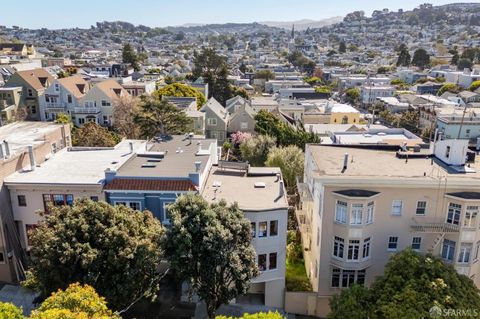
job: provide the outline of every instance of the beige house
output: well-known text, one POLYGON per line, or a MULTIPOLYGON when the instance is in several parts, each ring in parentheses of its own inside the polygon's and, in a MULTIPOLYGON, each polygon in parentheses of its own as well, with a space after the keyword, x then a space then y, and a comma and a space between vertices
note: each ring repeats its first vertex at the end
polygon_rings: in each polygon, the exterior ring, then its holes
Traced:
POLYGON ((88 91, 80 100, 80 107, 75 108, 75 116, 78 125, 82 125, 90 120, 106 126, 112 125, 113 121, 113 109, 116 102, 123 97, 128 97, 131 95, 118 83, 112 79, 108 79, 97 84, 88 91))
POLYGON ((21 87, 0 87, 0 115, 1 119, 0 121, 0 125, 4 125, 12 121, 23 119, 22 113, 19 109, 23 88, 21 87))
POLYGON ((24 270, 26 263, 26 255, 20 238, 19 225, 15 220, 11 208, 11 204, 23 203, 24 198, 14 198, 13 202, 7 189, 4 185, 4 179, 17 171, 27 171, 32 169, 30 152, 35 160, 35 164, 41 164, 59 150, 71 145, 70 130, 70 126, 41 122, 18 122, 0 127, 0 141, 4 141, 0 146, 0 220, 2 227, 0 227, 0 281, 5 282, 17 282, 24 279, 24 270))
POLYGON ((307 145, 305 159, 305 171, 303 183, 299 183, 300 203, 297 215, 302 235, 306 270, 316 295, 316 301, 309 302, 305 313, 324 317, 329 313, 329 298, 355 283, 369 285, 384 271, 384 267, 391 254, 409 247, 421 253, 431 252, 453 266, 460 273, 470 277, 480 288, 480 268, 479 264, 480 234, 478 221, 480 205, 480 162, 469 157, 471 162, 466 163, 467 141, 444 140, 436 142, 434 156, 431 151, 414 152, 315 145, 307 145))
POLYGON ((25 107, 27 112, 27 119, 32 120, 40 120, 40 100, 48 87, 53 83, 54 79, 45 69, 36 69, 23 71, 19 71, 12 75, 5 85, 6 88, 17 87, 21 87, 23 88, 20 105, 21 107, 25 107))

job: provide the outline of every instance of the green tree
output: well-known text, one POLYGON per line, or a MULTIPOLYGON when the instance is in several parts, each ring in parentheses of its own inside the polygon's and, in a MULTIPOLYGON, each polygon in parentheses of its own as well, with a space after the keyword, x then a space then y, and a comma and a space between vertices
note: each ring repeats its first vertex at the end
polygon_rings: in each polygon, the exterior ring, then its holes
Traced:
POLYGON ((73 146, 90 147, 111 147, 115 146, 119 141, 120 143, 120 138, 115 134, 107 129, 94 122, 86 122, 82 127, 74 129, 72 136, 72 142, 73 146))
POLYGON ((322 80, 318 77, 314 76, 312 77, 308 77, 304 79, 304 81, 312 86, 313 86, 317 85, 322 84, 322 80))
POLYGON ((420 121, 420 114, 418 111, 410 110, 409 111, 403 112, 399 120, 399 126, 400 126, 416 133, 419 129, 420 121))
POLYGON ((339 47, 338 52, 344 54, 342 53, 346 53, 347 49, 346 45, 344 41, 341 41, 339 45, 339 47))
POLYGON ((134 122, 134 115, 138 112, 139 108, 139 99, 131 96, 125 96, 115 100, 113 107, 113 128, 117 133, 123 137, 130 139, 138 139, 140 136, 140 129, 138 125, 134 122))
POLYGON ((133 47, 130 43, 125 43, 122 50, 122 59, 123 63, 128 63, 137 71, 140 69, 139 60, 138 56, 135 49, 133 47))
POLYGON ((345 95, 347 99, 348 102, 354 104, 358 103, 360 98, 360 90, 357 88, 350 88, 345 91, 345 95))
POLYGON ((418 67, 423 69, 429 66, 430 64, 430 55, 424 49, 420 48, 414 52, 414 53, 411 64, 418 67))
POLYGON ((223 201, 209 205, 200 195, 186 195, 178 198, 175 204, 170 205, 168 209, 172 226, 167 231, 167 235, 165 243, 165 251, 172 269, 175 269, 179 279, 189 282, 192 289, 206 304, 209 317, 213 318, 218 307, 247 292, 250 282, 258 273, 256 262, 256 253, 251 244, 250 221, 244 217, 243 213, 236 204, 229 206, 223 201))
POLYGON ((472 69, 473 65, 472 61, 470 59, 466 58, 462 58, 458 60, 457 67, 458 70, 462 70, 462 72, 465 68, 472 69))
POLYGON ((457 85, 453 83, 445 83, 440 89, 437 94, 439 96, 443 95, 446 92, 450 92, 455 94, 460 92, 461 90, 461 88, 457 85))
POLYGON ((474 91, 476 91, 479 87, 480 89, 480 80, 479 80, 472 82, 472 83, 469 88, 469 90, 473 92, 474 91))
POLYGON ((459 57, 459 53, 457 49, 457 47, 452 48, 454 49, 449 50, 449 53, 452 54, 451 65, 457 65, 458 63, 459 57))
POLYGON ((401 44, 399 48, 399 53, 396 65, 399 66, 410 66, 411 62, 411 56, 406 45, 405 44, 401 44))
POLYGON ((383 276, 377 277, 369 289, 365 288, 353 287, 346 290, 338 296, 331 299, 331 312, 328 318, 428 318, 430 309, 434 306, 444 309, 480 309, 480 292, 471 279, 458 273, 451 265, 446 265, 441 259, 428 255, 420 255, 410 249, 408 249, 392 256, 386 266, 383 276))
POLYGON ((240 150, 243 160, 247 161, 253 166, 264 166, 267 159, 268 154, 271 148, 273 148, 276 144, 276 139, 268 135, 258 135, 258 136, 247 139, 240 144, 240 150))
POLYGON ((198 105, 199 108, 205 104, 206 100, 205 95, 197 89, 185 84, 179 83, 173 83, 162 88, 154 92, 152 96, 161 100, 162 96, 186 97, 196 97, 198 105))
POLYGON ((247 100, 251 99, 250 98, 246 89, 242 87, 235 86, 231 86, 232 90, 232 96, 239 96, 247 100))
POLYGON ((0 302, 0 319, 26 319, 23 315, 22 309, 21 309, 17 307, 13 304, 12 303, 8 303, 0 302))
POLYGON ((80 319, 84 318, 113 319, 120 319, 119 315, 115 314, 107 308, 107 303, 103 297, 100 297, 93 287, 86 285, 83 286, 78 283, 75 283, 68 286, 68 287, 65 291, 61 290, 55 292, 43 302, 39 308, 34 311, 29 319, 80 319))
POLYGON ((235 317, 217 316, 216 319, 284 319, 285 317, 281 315, 281 314, 277 312, 273 312, 269 311, 268 313, 264 312, 255 313, 251 314, 245 313, 243 316, 239 317, 235 317))
POLYGON ((286 187, 289 194, 295 193, 296 185, 296 181, 297 177, 303 176, 304 170, 304 154, 302 150, 298 147, 294 145, 283 147, 274 147, 269 151, 265 165, 269 167, 279 167, 282 172, 282 176, 286 187))
POLYGON ((134 121, 139 127, 141 136, 150 137, 160 134, 180 134, 187 133, 191 127, 192 121, 186 114, 174 105, 165 101, 161 101, 157 99, 149 97, 142 97, 139 110, 134 117, 134 121))
POLYGON ((70 127, 73 127, 73 123, 71 117, 68 115, 64 113, 59 113, 56 115, 55 122, 55 123, 59 124, 70 125, 70 127))
POLYGON ((66 289, 70 283, 90 284, 101 295, 105 297, 111 307, 116 310, 124 309, 141 298, 154 296, 159 288, 159 281, 161 276, 158 272, 158 266, 162 258, 161 243, 164 231, 159 221, 149 212, 135 211, 123 205, 112 206, 107 203, 82 199, 77 201, 71 206, 49 207, 49 214, 44 215, 45 219, 31 234, 31 275, 44 297, 59 289, 66 289))

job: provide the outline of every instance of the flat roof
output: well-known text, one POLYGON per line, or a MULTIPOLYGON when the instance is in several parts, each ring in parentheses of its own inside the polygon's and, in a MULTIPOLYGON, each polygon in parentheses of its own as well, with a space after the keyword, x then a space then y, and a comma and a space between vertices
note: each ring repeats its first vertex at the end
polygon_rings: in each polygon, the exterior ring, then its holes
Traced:
POLYGON ((113 148, 80 148, 64 149, 56 153, 48 160, 36 167, 34 171, 28 169, 14 173, 5 179, 5 184, 61 184, 70 185, 79 184, 102 184, 105 177, 105 171, 107 168, 114 169, 119 167, 132 156, 130 149, 129 142, 133 143, 134 150, 143 148, 146 141, 138 140, 124 140, 113 148))
POLYGON ((277 180, 276 174, 280 173, 280 169, 276 168, 259 169, 255 168, 250 169, 251 174, 245 174, 241 172, 226 170, 224 171, 214 167, 210 172, 202 193, 203 197, 209 202, 217 202, 223 199, 229 204, 237 202, 240 208, 245 211, 259 211, 279 209, 288 209, 288 204, 286 198, 286 191, 283 189, 283 196, 280 196, 280 184, 277 180), (255 187, 255 183, 264 183, 264 187, 255 187), (215 188, 214 184, 220 186, 215 188))
POLYGON ((206 139, 194 137, 191 141, 183 136, 172 136, 168 137, 164 137, 162 141, 150 143, 148 151, 144 150, 136 154, 128 161, 117 170, 116 177, 169 177, 173 178, 178 177, 189 177, 189 173, 194 173, 196 169, 195 162, 201 162, 200 171, 204 170, 210 157, 209 151, 211 144, 217 145, 217 141, 213 139, 206 139), (199 147, 201 147, 202 152, 198 153, 199 147))
POLYGON ((51 122, 37 122, 21 121, 5 125, 0 127, 0 142, 7 141, 12 155, 19 152, 22 152, 30 145, 34 146, 43 144, 45 141, 45 135, 52 133, 60 129, 63 125, 51 122))
POLYGON ((447 166, 435 158, 432 166, 431 159, 426 156, 417 158, 411 157, 408 160, 396 157, 396 152, 392 151, 349 147, 342 147, 314 144, 310 144, 306 147, 311 153, 318 168, 317 177, 345 177, 369 179, 404 179, 411 178, 438 181, 438 176, 448 176, 449 180, 458 179, 465 180, 472 179, 477 181, 480 177, 480 163, 478 158, 470 166, 475 172, 462 174, 456 173, 447 169, 447 166), (349 156, 347 169, 343 172, 344 157, 347 152, 349 156))

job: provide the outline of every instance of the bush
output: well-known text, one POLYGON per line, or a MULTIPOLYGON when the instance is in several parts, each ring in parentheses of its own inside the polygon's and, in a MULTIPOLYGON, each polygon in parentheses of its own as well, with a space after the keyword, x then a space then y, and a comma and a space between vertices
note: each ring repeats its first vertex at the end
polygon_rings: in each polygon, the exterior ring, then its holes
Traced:
POLYGON ((22 310, 11 303, 6 303, 0 302, 0 319, 26 319, 23 315, 22 310))
POLYGON ((235 317, 217 316, 216 319, 284 319, 285 317, 281 315, 281 314, 277 312, 273 312, 269 311, 268 313, 262 312, 251 314, 245 313, 243 316, 239 317, 235 317))

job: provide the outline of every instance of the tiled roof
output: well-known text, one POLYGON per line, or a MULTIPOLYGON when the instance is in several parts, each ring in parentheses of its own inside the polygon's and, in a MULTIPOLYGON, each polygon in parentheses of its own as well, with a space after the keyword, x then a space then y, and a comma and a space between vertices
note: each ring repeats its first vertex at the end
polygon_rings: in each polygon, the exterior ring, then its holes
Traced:
POLYGON ((196 186, 189 180, 154 180, 132 179, 117 178, 112 181, 105 186, 105 190, 131 190, 154 191, 193 191, 197 190, 196 186))

